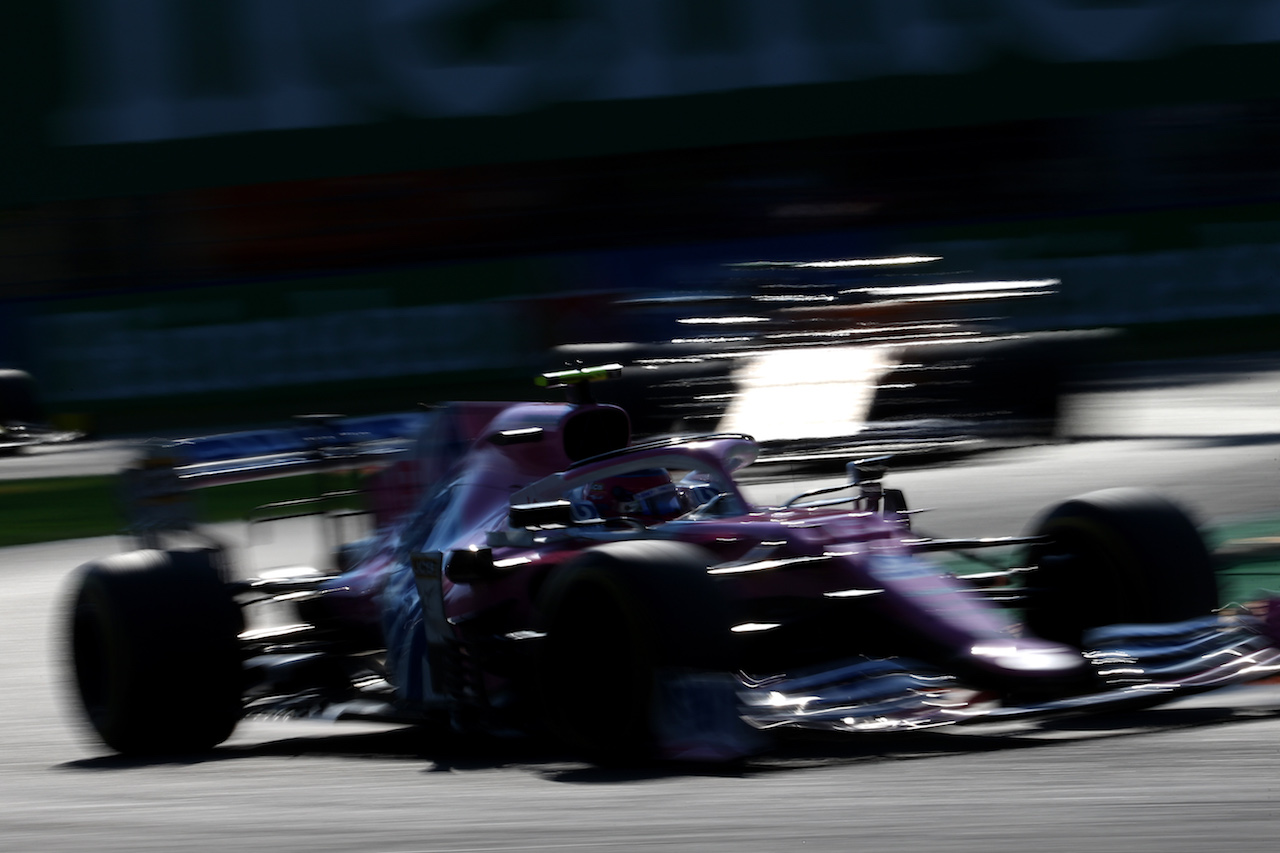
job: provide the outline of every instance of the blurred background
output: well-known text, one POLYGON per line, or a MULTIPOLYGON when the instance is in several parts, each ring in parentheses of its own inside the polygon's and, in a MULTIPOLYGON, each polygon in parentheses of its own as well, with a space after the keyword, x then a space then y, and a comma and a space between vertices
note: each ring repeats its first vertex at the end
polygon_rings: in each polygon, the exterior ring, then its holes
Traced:
POLYGON ((322 409, 358 414, 439 399, 526 396, 551 347, 598 332, 606 307, 619 297, 704 291, 733 263, 915 254, 938 257, 971 280, 1058 280, 1053 296, 1017 304, 1007 321, 1021 330, 1123 329, 1105 357, 1142 358, 1275 349, 1280 323, 1280 168, 1280 0, 693 0, 50 0, 5 10, 0 189, 0 365, 31 372, 54 424, 104 434, 241 425, 322 409))

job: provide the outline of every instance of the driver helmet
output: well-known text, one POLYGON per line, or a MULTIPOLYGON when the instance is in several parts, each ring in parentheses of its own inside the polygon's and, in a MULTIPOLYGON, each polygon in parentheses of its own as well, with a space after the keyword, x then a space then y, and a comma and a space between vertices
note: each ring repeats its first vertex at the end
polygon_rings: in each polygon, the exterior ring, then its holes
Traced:
POLYGON ((648 523, 670 520, 684 513, 685 509, 678 490, 665 469, 656 468, 632 472, 602 479, 589 484, 583 488, 583 496, 595 509, 601 519, 625 517, 632 518, 648 523))

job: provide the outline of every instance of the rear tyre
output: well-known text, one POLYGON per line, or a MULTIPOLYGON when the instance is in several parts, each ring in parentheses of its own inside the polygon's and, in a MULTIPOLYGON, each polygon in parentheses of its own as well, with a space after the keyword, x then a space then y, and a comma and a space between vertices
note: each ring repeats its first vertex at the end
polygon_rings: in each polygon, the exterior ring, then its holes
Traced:
POLYGON ((1051 538, 1051 543, 1031 548, 1030 557, 1033 565, 1025 619, 1027 628, 1039 637, 1080 646, 1084 630, 1108 624, 1173 622, 1210 614, 1218 605, 1217 588, 1211 556, 1193 522, 1181 508, 1159 495, 1141 489, 1121 488, 1093 492, 1067 501, 1042 516, 1033 533, 1051 538))
POLYGON ((207 550, 169 551, 143 550, 110 557, 81 566, 71 614, 70 653, 75 687, 90 724, 106 745, 121 753, 135 755, 181 754, 209 750, 229 737, 240 717, 243 676, 237 637, 244 622, 218 571, 215 552, 207 550))
POLYGON ((0 425, 7 422, 36 423, 44 420, 37 399, 35 384, 31 376, 24 371, 13 369, 0 369, 0 425))
POLYGON ((546 636, 540 670, 544 714, 552 734, 600 764, 656 758, 659 744, 656 726, 660 711, 660 676, 680 672, 722 672, 728 669, 730 626, 728 607, 708 570, 710 557, 704 550, 684 543, 650 540, 610 543, 586 552, 556 572, 539 595, 539 611, 546 636))

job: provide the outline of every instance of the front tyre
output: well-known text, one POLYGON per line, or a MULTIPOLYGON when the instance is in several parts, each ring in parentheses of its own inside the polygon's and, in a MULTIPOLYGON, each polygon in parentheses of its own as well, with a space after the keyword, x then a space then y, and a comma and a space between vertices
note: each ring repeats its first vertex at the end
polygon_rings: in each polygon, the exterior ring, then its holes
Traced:
POLYGON ((1183 510, 1160 495, 1140 489, 1118 488, 1093 492, 1067 501, 1043 515, 1033 533, 1050 538, 1050 543, 1030 549, 1032 572, 1024 622, 1030 631, 1043 638, 1080 646, 1085 629, 1111 624, 1176 622, 1210 614, 1219 604, 1213 561, 1196 527, 1183 510))
POLYGON ((241 716, 242 668, 237 636, 243 627, 242 614, 228 592, 218 570, 216 552, 205 550, 164 551, 144 549, 87 563, 79 569, 70 618, 70 654, 74 684, 89 722, 104 743, 121 754, 160 755, 206 751, 228 738, 241 716))
POLYGON ((659 756, 659 719, 663 713, 661 679, 670 674, 723 672, 728 669, 730 628, 729 609, 708 570, 710 555, 696 546, 670 541, 648 540, 612 543, 587 551, 554 573, 539 596, 539 611, 546 636, 540 669, 544 713, 552 733, 593 760, 604 763, 630 762, 659 756))

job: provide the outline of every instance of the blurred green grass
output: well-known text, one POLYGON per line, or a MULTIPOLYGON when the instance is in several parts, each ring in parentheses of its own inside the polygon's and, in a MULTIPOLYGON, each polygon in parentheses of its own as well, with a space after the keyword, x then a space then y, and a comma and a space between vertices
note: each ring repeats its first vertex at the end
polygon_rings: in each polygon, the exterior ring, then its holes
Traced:
POLYGON ((1280 596, 1280 519, 1260 519, 1216 528, 1206 532, 1206 541, 1217 557, 1220 596, 1224 604, 1232 603, 1241 604, 1280 596))
POLYGON ((0 546, 108 535, 118 532, 124 524, 117 497, 117 479, 109 476, 2 481, 0 485, 0 546))
MULTIPOLYGON (((99 476, 0 481, 0 547, 126 533, 127 521, 117 476, 99 476)), ((317 482, 315 478, 299 477, 213 487, 190 493, 195 517, 201 521, 212 523, 245 519, 258 508, 271 503, 296 499, 341 487, 354 486, 354 482, 317 482)), ((358 507, 358 499, 327 503, 325 508, 358 507)))

